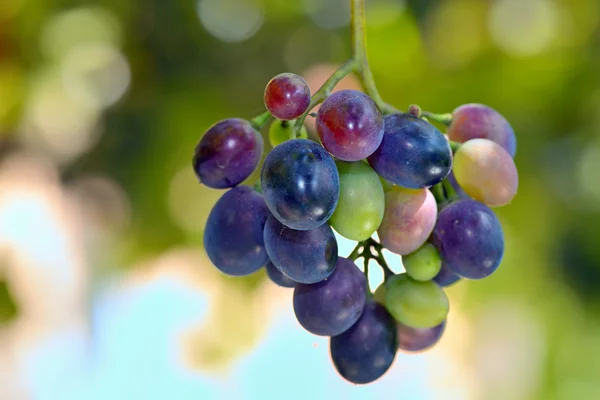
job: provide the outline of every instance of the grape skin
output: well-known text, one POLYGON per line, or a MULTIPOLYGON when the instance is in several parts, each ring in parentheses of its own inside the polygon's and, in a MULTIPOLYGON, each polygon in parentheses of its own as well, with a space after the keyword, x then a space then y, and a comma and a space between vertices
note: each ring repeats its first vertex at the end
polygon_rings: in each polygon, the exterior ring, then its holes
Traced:
POLYGON ((263 150, 263 137, 252 126, 248 121, 236 118, 232 118, 218 122, 209 128, 200 140, 195 149, 193 160, 193 166, 197 177, 201 183, 211 188, 220 189, 228 188, 238 185, 248 177, 256 168, 262 156, 263 150))
POLYGON ((294 290, 293 305, 295 314, 300 324, 307 330, 315 335, 328 336, 334 336, 342 333, 352 326, 362 314, 366 301, 367 282, 364 275, 351 260, 339 257, 333 273, 326 280, 313 284, 298 284, 294 290))
POLYGON ((358 161, 371 155, 379 146, 383 137, 383 117, 377 106, 370 97, 363 93, 355 90, 341 90, 330 95, 323 103, 319 109, 316 121, 317 132, 324 147, 335 157, 344 161, 358 161))
POLYGON ((360 241, 368 239, 379 228, 384 216, 385 199, 382 185, 378 176, 366 163, 360 162, 347 163, 339 160, 336 164, 338 169, 340 180, 340 194, 338 204, 328 223, 339 233, 350 240, 360 241))
POLYGON ((409 352, 417 352, 429 349, 437 343, 441 339, 446 327, 446 319, 444 322, 431 328, 415 328, 404 325, 400 323, 397 324, 398 334, 398 349, 409 352))
POLYGON ((392 364, 395 358, 397 350, 397 328, 394 320, 384 307, 374 301, 367 303, 359 320, 347 331, 330 339, 330 354, 336 370, 348 381, 357 384, 365 384, 373 382, 385 374, 392 364))
POLYGON ((295 139, 283 143, 272 150, 265 159, 261 175, 261 189, 268 207, 272 213, 280 222, 289 227, 298 230, 309 230, 317 228, 326 222, 332 215, 338 202, 340 188, 339 177, 335 163, 329 154, 317 143, 304 139, 295 139))
POLYGON ((272 282, 281 287, 288 288, 292 288, 296 287, 297 283, 285 275, 276 267, 275 267, 270 260, 265 266, 265 268, 267 275, 272 282))
POLYGON ((432 279, 440 272, 442 261, 440 255, 433 245, 429 243, 426 243, 414 252, 407 255, 402 258, 402 262, 407 274, 412 278, 419 281, 427 281, 432 279))
POLYGON ((463 143, 476 138, 488 139, 500 145, 514 158, 516 151, 516 137, 513 129, 509 123, 500 113, 486 105, 478 104, 466 104, 454 109, 453 114, 452 122, 447 130, 447 134, 450 140, 463 143))
POLYGON ((432 281, 415 281, 406 274, 400 274, 389 278, 386 282, 385 304, 390 313, 396 320, 404 325, 416 328, 430 328, 439 324, 445 320, 449 311, 449 302, 445 293, 442 288, 432 281))
POLYGON ((454 172, 457 182, 468 195, 474 199, 480 201, 489 206, 500 206, 508 204, 516 195, 518 188, 518 173, 514 161, 506 151, 499 145, 487 139, 473 139, 463 144, 455 154, 454 165, 454 172))
POLYGON ((265 88, 264 101, 266 107, 272 115, 281 120, 293 120, 301 116, 308 108, 310 103, 311 97, 309 86, 303 78, 293 73, 283 73, 272 78, 265 88))
POLYGON ((437 275, 432 280, 442 287, 447 287, 452 285, 459 281, 461 278, 452 271, 443 260, 442 262, 441 269, 437 275))
POLYGON ((369 163, 378 174, 392 183, 408 188, 418 189, 432 186, 438 183, 448 175, 452 166, 452 151, 448 142, 442 133, 432 125, 422 119, 406 114, 391 114, 384 117, 385 131, 380 147, 368 158, 369 163))
POLYGON ((496 271, 502 259, 504 251, 504 237, 501 225, 498 219, 490 208, 483 204, 474 200, 464 199, 451 204, 444 208, 440 213, 432 236, 432 240, 447 266, 458 276, 471 279, 482 279, 496 271))
POLYGON ((239 186, 226 192, 217 202, 211 211, 208 218, 204 233, 204 246, 208 256, 214 265, 225 274, 236 276, 248 275, 260 269, 268 260, 264 244, 263 231, 269 212, 262 196, 248 187, 239 186))
POLYGON ((267 220, 264 230, 264 242, 267 253, 272 263, 285 275, 296 282, 310 284, 319 282, 329 277, 334 270, 338 257, 338 245, 332 230, 327 224, 322 225, 315 229, 302 231, 289 228, 279 222, 272 214, 267 220))
POLYGON ((378 230, 378 234, 382 245, 389 250, 397 254, 404 255, 412 253, 425 243, 434 228, 437 215, 437 205, 434 197, 430 191, 426 189, 414 190, 395 186, 385 193, 385 211, 383 220, 378 230))

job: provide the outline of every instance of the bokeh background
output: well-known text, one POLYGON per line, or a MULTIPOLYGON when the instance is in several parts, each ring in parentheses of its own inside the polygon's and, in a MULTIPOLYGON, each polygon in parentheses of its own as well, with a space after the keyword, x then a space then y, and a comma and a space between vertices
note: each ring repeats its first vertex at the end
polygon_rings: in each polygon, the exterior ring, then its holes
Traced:
MULTIPOLYGON (((247 278, 229 278, 219 274, 202 252, 202 233, 206 217, 222 192, 199 186, 190 167, 194 145, 209 125, 226 117, 250 118, 262 112, 263 87, 271 77, 286 70, 304 75, 314 89, 349 55, 348 0, 0 0, 0 399, 377 399, 493 399, 596 400, 600 397, 600 183, 600 3, 596 0, 367 0, 369 56, 383 97, 401 110, 415 102, 431 112, 448 112, 464 102, 482 102, 499 110, 512 122, 518 137, 519 195, 511 205, 497 210, 508 241, 502 267, 488 280, 461 283, 449 289, 451 311, 446 335, 435 349, 420 355, 399 355, 393 369, 378 382, 363 388, 346 384, 335 372, 329 359, 327 340, 305 333, 294 319, 289 291, 274 287, 262 272, 247 278)), ((353 243, 341 242, 341 252, 348 254, 353 243)), ((391 257, 392 269, 401 270, 400 260, 391 257)), ((346 79, 342 87, 355 87, 356 81, 346 79)))

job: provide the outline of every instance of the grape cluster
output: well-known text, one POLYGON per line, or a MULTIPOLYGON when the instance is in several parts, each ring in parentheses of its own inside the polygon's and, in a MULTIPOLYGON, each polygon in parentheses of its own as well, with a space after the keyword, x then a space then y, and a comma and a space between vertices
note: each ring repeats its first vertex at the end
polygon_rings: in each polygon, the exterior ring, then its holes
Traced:
POLYGON ((316 137, 311 141, 302 123, 313 105, 308 85, 301 77, 288 73, 275 76, 265 88, 265 106, 274 119, 268 133, 273 148, 264 161, 257 187, 239 186, 258 166, 263 154, 263 140, 256 124, 240 119, 226 119, 209 128, 196 147, 193 165, 199 181, 210 188, 229 188, 212 209, 204 233, 204 247, 213 264, 225 274, 238 276, 251 274, 263 268, 275 284, 293 289, 293 309, 299 323, 312 334, 330 337, 330 352, 334 366, 346 380, 362 385, 376 380, 390 368, 398 350, 413 352, 430 348, 440 339, 446 326, 450 303, 443 288, 463 278, 480 280, 496 271, 504 254, 504 238, 500 222, 489 207, 508 204, 517 192, 518 178, 513 158, 516 150, 515 134, 509 124, 496 110, 474 103, 458 107, 449 119, 446 136, 428 120, 436 120, 436 114, 423 113, 414 105, 405 113, 396 112, 385 115, 370 97, 356 90, 342 90, 326 96, 316 116, 316 137), (384 270, 385 282, 372 295, 368 281, 368 261, 375 260, 384 270), (385 249, 402 256, 405 273, 395 274, 388 268, 381 250, 385 249), (349 257, 340 257, 334 231, 359 244, 349 257), (359 258, 364 258, 364 272, 354 262, 359 258))

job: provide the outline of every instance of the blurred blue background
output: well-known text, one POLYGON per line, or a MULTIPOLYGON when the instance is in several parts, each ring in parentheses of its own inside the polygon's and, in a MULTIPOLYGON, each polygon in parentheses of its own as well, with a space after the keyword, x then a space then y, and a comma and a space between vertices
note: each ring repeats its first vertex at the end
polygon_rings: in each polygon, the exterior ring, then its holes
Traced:
MULTIPOLYGON (((449 112, 462 103, 481 102, 496 108, 510 120, 518 136, 519 195, 511 205, 497 210, 507 238, 506 256, 498 272, 485 281, 461 283, 447 290, 452 304, 446 335, 435 349, 420 355, 399 355, 391 371, 374 384, 360 388, 344 382, 330 363, 327 340, 305 332, 294 319, 289 292, 270 284, 263 273, 237 280, 220 275, 204 255, 201 238, 206 216, 222 192, 198 185, 190 165, 195 143, 210 124, 227 117, 251 118, 263 111, 262 94, 268 79, 285 70, 303 75, 314 90, 350 54, 348 0, 149 0, 145 1, 1 0, 0 5, 0 399, 379 399, 493 399, 596 400, 600 397, 600 248, 597 244, 600 219, 600 3, 596 0, 367 0, 369 57, 383 97, 401 110, 414 103, 431 112, 449 112)), ((349 254, 353 243, 340 240, 341 254, 349 254)), ((340 87, 357 87, 356 80, 346 79, 340 87)), ((399 260, 391 257, 392 269, 401 269, 399 260)), ((382 277, 373 275, 374 288, 382 277)))

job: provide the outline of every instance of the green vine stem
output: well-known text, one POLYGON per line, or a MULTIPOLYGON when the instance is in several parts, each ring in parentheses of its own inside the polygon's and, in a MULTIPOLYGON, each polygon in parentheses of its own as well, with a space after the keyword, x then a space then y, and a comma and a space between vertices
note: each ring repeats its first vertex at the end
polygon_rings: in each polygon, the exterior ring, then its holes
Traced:
POLYGON ((250 122, 254 129, 258 130, 259 131, 274 118, 269 111, 266 111, 250 120, 250 122))
POLYGON ((435 199, 438 206, 446 201, 446 198, 444 188, 442 183, 438 183, 430 188, 430 190, 432 193, 435 199))
POLYGON ((452 123, 453 117, 452 113, 439 114, 423 111, 422 116, 432 121, 448 126, 452 123))
POLYGON ((351 0, 351 26, 352 48, 353 59, 356 61, 357 67, 356 71, 362 86, 365 91, 373 100, 384 114, 396 113, 400 112, 392 106, 384 102, 378 90, 371 70, 368 61, 366 45, 366 23, 365 0, 351 0))
POLYGON ((449 180, 447 178, 442 181, 443 188, 445 192, 446 197, 449 202, 451 202, 455 201, 459 199, 459 196, 457 192, 449 180))
POLYGON ((457 153, 455 152, 461 147, 462 143, 457 142, 449 140, 449 143, 453 153, 457 153))

